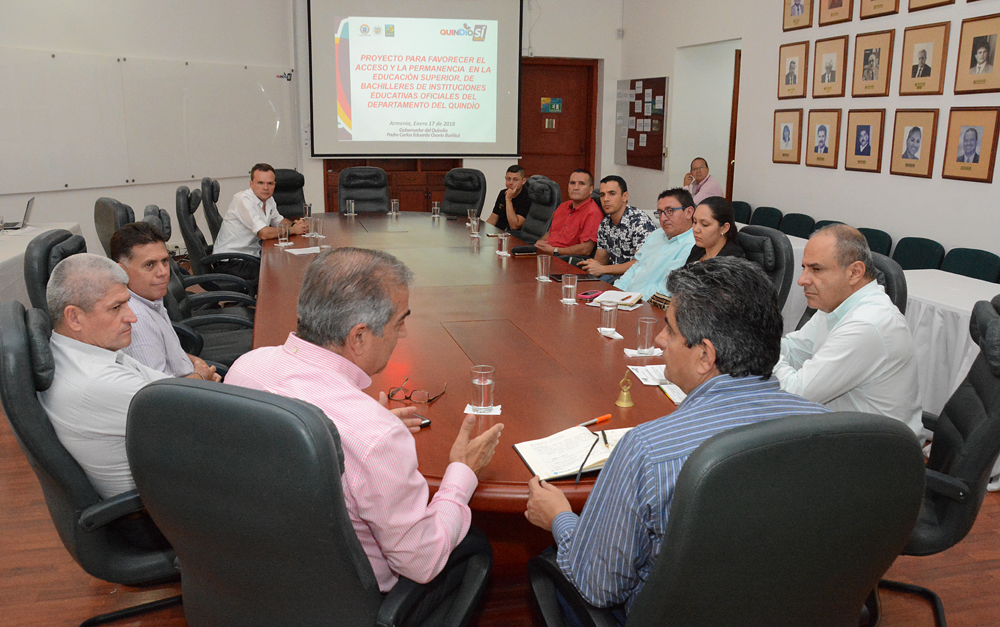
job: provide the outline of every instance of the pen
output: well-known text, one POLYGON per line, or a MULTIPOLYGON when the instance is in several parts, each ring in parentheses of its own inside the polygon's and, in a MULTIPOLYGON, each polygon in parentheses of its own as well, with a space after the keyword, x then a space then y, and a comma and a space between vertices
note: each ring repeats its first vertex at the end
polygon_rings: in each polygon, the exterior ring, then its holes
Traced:
POLYGON ((609 445, 606 435, 606 433, 603 429, 601 432, 602 439, 603 437, 604 445, 608 448, 610 448, 609 445))
POLYGON ((592 425, 599 424, 608 420, 611 418, 611 414, 606 414, 596 418, 577 425, 583 427, 588 427, 592 425))
POLYGON ((426 427, 430 426, 431 422, 429 418, 424 417, 414 413, 412 417, 421 419, 421 422, 419 426, 422 429, 426 427))

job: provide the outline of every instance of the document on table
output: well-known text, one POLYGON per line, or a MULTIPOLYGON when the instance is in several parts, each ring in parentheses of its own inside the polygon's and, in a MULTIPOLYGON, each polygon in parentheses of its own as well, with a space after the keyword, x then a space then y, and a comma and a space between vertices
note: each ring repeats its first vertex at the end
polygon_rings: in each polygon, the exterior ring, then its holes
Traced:
POLYGON ((631 428, 610 429, 603 432, 608 441, 606 446, 600 431, 594 433, 585 427, 575 426, 545 438, 514 444, 515 450, 533 474, 544 480, 550 480, 575 476, 586 458, 585 473, 602 468, 616 445, 631 428))
POLYGON ((686 398, 686 394, 675 384, 665 378, 665 365, 658 365, 638 366, 627 366, 639 379, 644 385, 656 385, 676 404, 680 404, 686 398))
POLYGON ((320 246, 314 246, 313 247, 299 248, 285 248, 286 252, 296 255, 316 254, 320 252, 320 246))

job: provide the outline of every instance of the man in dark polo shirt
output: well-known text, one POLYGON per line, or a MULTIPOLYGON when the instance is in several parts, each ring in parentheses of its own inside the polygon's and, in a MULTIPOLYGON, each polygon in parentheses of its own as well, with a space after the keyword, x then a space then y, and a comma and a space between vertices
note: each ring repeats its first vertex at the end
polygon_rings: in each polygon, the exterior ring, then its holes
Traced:
POLYGON ((603 281, 612 283, 635 263, 635 254, 643 244, 648 234, 657 228, 646 213, 628 204, 628 194, 626 181, 619 176, 609 175, 600 181, 600 195, 604 217, 599 225, 596 254, 594 258, 581 261, 578 265, 587 271, 590 275, 599 277, 603 281))
POLYGON ((505 177, 505 189, 499 193, 491 215, 486 222, 503 230, 515 230, 520 229, 531 206, 531 201, 525 187, 526 177, 525 170, 519 165, 514 164, 507 169, 505 177))
POLYGON ((568 190, 570 200, 563 202, 554 212, 550 229, 535 245, 538 252, 552 255, 589 257, 594 252, 597 240, 598 228, 604 214, 591 197, 593 190, 593 175, 585 169, 577 169, 570 176, 568 190))

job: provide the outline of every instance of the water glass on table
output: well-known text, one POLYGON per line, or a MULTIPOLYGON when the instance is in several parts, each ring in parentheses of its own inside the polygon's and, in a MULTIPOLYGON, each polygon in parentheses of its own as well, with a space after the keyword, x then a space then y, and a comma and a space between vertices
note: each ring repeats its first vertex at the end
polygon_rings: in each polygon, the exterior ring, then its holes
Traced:
POLYGON ((399 214, 399 199, 391 199, 390 204, 390 215, 393 217, 397 217, 399 214))
POLYGON ((473 218, 476 214, 476 210, 474 209, 468 209, 467 212, 467 216, 468 220, 467 222, 467 226, 471 226, 473 219, 473 218))
POLYGON ((433 201, 432 203, 431 214, 432 218, 440 218, 440 201, 433 201))
POLYGON ((499 233, 498 236, 498 255, 506 257, 510 255, 509 250, 509 243, 510 235, 507 233, 499 233))
POLYGON ((314 215, 311 219, 310 229, 316 239, 321 239, 325 238, 324 231, 324 221, 321 215, 314 215))
POLYGON ((644 356, 649 356, 654 354, 655 349, 654 342, 654 334, 656 319, 649 317, 641 317, 638 322, 637 339, 638 343, 637 350, 638 354, 644 356))
POLYGON ((563 274, 562 279, 562 302, 565 304, 576 304, 577 282, 577 275, 573 274, 563 274))
POLYGON ((601 322, 599 330, 603 333, 612 334, 616 333, 616 327, 618 307, 617 302, 603 302, 600 304, 601 312, 601 322))
POLYGON ((470 217, 470 233, 471 237, 476 238, 480 237, 479 231, 480 227, 480 219, 478 216, 470 217))
POLYGON ((537 257, 537 272, 536 277, 539 281, 546 282, 552 281, 549 277, 551 262, 551 255, 538 254, 537 257))
POLYGON ((285 247, 291 244, 289 241, 290 225, 284 222, 278 225, 278 241, 277 246, 285 247))
POLYGON ((474 410, 481 410, 484 412, 491 410, 494 404, 494 383, 495 367, 487 365, 476 365, 471 368, 472 395, 470 404, 474 410))
POLYGON ((346 215, 351 216, 355 216, 355 202, 352 198, 345 201, 345 205, 346 215))

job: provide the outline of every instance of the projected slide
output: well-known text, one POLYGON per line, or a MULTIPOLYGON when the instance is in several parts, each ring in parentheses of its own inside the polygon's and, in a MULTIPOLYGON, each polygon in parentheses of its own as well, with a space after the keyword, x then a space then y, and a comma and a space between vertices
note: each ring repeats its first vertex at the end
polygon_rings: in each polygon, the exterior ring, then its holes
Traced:
POLYGON ((341 141, 393 141, 492 142, 496 141, 497 61, 497 22, 493 20, 460 21, 451 19, 360 17, 352 16, 341 21, 336 44, 338 134, 341 141))

